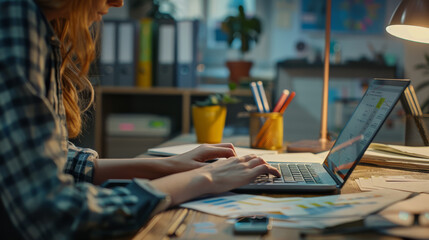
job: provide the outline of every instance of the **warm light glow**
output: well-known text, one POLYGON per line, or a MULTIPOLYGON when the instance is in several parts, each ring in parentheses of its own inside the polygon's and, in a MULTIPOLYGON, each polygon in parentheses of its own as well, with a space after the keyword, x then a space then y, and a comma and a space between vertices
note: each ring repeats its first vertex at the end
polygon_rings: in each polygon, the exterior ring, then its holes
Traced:
POLYGON ((391 25, 386 27, 386 31, 392 35, 404 39, 416 42, 425 43, 429 43, 429 28, 416 26, 408 25, 391 25))

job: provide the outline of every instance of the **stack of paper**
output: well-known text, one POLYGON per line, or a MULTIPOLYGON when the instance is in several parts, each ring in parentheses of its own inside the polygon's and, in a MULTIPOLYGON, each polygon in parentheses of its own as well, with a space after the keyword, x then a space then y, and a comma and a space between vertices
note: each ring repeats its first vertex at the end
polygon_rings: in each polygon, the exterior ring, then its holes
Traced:
POLYGON ((429 170, 429 147, 413 147, 407 146, 393 145, 378 144, 372 143, 360 162, 381 165, 389 167, 396 167, 409 169, 422 170, 429 170))
POLYGON ((370 149, 378 150, 386 152, 394 153, 406 156, 416 157, 420 158, 429 159, 429 147, 404 146, 398 145, 394 145, 375 143, 370 144, 370 149))
POLYGON ((370 178, 360 178, 355 180, 362 192, 363 191, 370 191, 382 189, 391 189, 404 191, 409 192, 417 192, 421 193, 424 192, 429 193, 429 180, 420 179, 416 179, 411 176, 389 176, 385 177, 381 176, 373 176, 370 178))

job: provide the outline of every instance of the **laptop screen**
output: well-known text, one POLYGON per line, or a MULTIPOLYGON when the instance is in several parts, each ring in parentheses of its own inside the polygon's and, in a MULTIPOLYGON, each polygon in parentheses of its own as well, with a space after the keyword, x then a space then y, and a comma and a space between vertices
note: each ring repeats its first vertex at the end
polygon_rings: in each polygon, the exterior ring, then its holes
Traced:
POLYGON ((409 80, 398 80, 374 79, 370 84, 366 92, 349 120, 339 135, 336 141, 325 160, 324 165, 334 174, 341 184, 343 184, 359 161, 385 120, 396 104, 403 91, 409 85, 409 80))

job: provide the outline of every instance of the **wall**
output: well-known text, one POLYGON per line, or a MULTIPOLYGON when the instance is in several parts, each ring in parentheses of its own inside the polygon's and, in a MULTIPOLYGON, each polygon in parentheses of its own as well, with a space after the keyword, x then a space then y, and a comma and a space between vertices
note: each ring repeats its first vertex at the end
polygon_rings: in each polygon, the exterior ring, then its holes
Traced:
MULTIPOLYGON (((403 40, 405 46, 404 57, 404 67, 405 77, 411 79, 412 84, 415 86, 419 85, 421 82, 429 80, 429 75, 424 75, 422 70, 415 70, 415 66, 418 64, 425 63, 424 53, 425 54, 429 55, 429 44, 426 44, 411 42, 403 40)), ((429 88, 425 88, 424 91, 417 92, 417 94, 420 104, 426 99, 428 99, 429 95, 429 88)))
MULTIPOLYGON (((271 17, 270 24, 270 31, 271 35, 270 42, 270 62, 276 62, 288 58, 296 58, 296 53, 295 46, 298 41, 303 41, 321 50, 323 55, 324 43, 324 32, 318 33, 313 33, 303 32, 300 28, 300 0, 273 0, 269 1, 271 5, 269 11, 273 14, 266 14, 271 17), (289 24, 284 22, 289 20, 289 24), (292 15, 291 17, 286 15, 292 15)), ((339 34, 331 33, 331 40, 337 41, 341 47, 342 51, 342 59, 358 59, 364 56, 371 60, 372 55, 367 45, 369 42, 373 44, 376 50, 381 50, 386 43, 386 52, 391 54, 397 58, 400 64, 403 54, 403 44, 390 37, 387 33, 379 35, 355 35, 339 34)), ((386 0, 386 25, 389 20, 391 15, 399 1, 397 0, 386 0)))

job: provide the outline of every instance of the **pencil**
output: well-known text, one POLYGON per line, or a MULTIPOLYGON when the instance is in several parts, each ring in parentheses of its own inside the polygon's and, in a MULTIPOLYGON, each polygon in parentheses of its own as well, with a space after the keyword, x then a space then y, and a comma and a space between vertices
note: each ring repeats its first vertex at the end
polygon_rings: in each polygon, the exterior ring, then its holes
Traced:
POLYGON ((273 112, 279 112, 281 108, 284 104, 290 92, 288 91, 290 90, 284 89, 282 93, 273 110, 273 112))
POLYGON ((290 103, 295 96, 297 94, 293 91, 294 92, 291 92, 289 96, 288 95, 287 99, 282 107, 280 111, 281 114, 283 114, 290 103))
MULTIPOLYGON (((172 223, 167 231, 167 235, 170 236, 175 236, 178 231, 180 226, 182 225, 188 214, 188 209, 183 209, 181 212, 176 214, 177 216, 174 222, 172 223)), ((183 232, 183 229, 181 229, 181 232, 183 232)))

